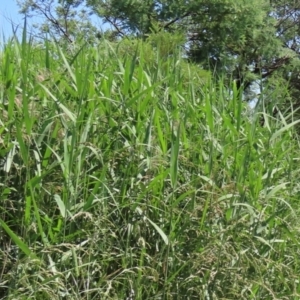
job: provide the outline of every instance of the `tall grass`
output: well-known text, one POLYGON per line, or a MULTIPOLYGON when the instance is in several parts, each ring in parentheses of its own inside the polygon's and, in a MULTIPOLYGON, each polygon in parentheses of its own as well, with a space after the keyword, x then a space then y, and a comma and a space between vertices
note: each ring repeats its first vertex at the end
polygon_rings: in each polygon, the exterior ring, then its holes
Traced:
POLYGON ((48 41, 40 45, 26 42, 26 36, 21 43, 15 39, 6 43, 1 55, 0 68, 1 99, 0 108, 0 150, 1 160, 0 183, 0 299, 137 299, 299 299, 299 198, 299 146, 293 132, 293 123, 283 117, 276 120, 265 114, 267 125, 262 127, 254 120, 233 84, 231 91, 226 90, 221 82, 215 83, 203 72, 185 62, 175 50, 171 55, 149 55, 149 46, 136 45, 130 54, 104 41, 95 47, 85 46, 67 51, 48 41))

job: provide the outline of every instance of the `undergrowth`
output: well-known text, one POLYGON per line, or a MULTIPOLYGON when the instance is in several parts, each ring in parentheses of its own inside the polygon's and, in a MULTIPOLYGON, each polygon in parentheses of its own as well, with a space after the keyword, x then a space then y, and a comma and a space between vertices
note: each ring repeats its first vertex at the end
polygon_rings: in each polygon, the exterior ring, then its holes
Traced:
POLYGON ((211 79, 209 73, 187 63, 177 50, 161 57, 158 49, 135 44, 134 51, 124 52, 122 47, 103 41, 96 46, 82 46, 67 51, 48 41, 41 44, 27 43, 25 35, 21 43, 15 38, 4 45, 0 61, 0 225, 0 299, 191 299, 299 299, 299 196, 299 144, 292 127, 298 122, 282 116, 276 119, 263 112, 248 110, 233 82, 231 90, 211 79), (265 120, 263 128, 258 123, 262 115, 265 120))

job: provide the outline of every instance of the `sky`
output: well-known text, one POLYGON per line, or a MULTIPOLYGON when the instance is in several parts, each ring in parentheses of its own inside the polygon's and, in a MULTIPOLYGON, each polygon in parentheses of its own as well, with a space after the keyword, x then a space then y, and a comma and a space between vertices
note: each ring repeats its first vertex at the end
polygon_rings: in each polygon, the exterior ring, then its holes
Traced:
POLYGON ((22 15, 18 13, 19 9, 15 0, 1 0, 0 11, 0 33, 1 37, 0 39, 1 41, 4 34, 5 39, 9 38, 13 34, 12 27, 17 28, 17 27, 22 28, 24 23, 24 20, 22 15))
MULTIPOLYGON (((18 36, 21 36, 24 23, 24 16, 18 13, 19 8, 16 0, 0 0, 1 3, 0 8, 0 43, 3 39, 3 35, 6 40, 13 35, 12 24, 14 28, 18 28, 18 36)), ((28 19, 27 20, 27 28, 30 33, 30 28, 32 24, 41 22, 41 18, 33 17, 28 19)), ((102 22, 96 17, 92 17, 91 19, 94 24, 103 29, 109 26, 103 26, 102 22)))

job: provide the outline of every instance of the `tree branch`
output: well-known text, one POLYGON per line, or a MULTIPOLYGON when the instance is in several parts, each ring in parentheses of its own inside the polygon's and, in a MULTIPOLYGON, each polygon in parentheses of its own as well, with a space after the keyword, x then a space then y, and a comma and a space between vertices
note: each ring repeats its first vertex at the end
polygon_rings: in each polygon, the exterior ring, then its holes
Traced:
POLYGON ((125 34, 119 27, 116 22, 117 21, 113 21, 108 17, 106 16, 103 18, 115 28, 117 32, 123 36, 125 36, 125 34))
POLYGON ((190 14, 192 13, 189 12, 185 13, 185 14, 170 21, 162 26, 162 28, 166 29, 176 22, 181 19, 185 19, 183 18, 190 16, 190 14))

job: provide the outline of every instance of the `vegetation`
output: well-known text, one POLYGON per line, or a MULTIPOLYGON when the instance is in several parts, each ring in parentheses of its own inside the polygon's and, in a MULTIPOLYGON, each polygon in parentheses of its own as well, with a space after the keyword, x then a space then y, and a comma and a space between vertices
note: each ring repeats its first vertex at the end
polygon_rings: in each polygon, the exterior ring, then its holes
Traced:
MULTIPOLYGON (((277 119, 268 114, 263 102, 253 111, 242 100, 236 82, 222 81, 183 58, 180 48, 168 43, 160 32, 143 42, 126 40, 111 43, 103 39, 93 45, 76 43, 68 49, 46 40, 41 43, 27 41, 25 29, 21 43, 15 37, 4 45, 0 60, 1 115, 0 126, 0 299, 245 299, 300 299, 299 232, 299 139, 293 128, 299 121, 294 119, 294 112, 283 114, 279 111, 277 119), (264 126, 259 124, 263 116, 264 126)), ((276 98, 276 84, 271 96, 276 98)))
MULTIPOLYGON (((299 86, 298 81, 300 65, 299 57, 300 53, 299 43, 300 37, 300 6, 299 1, 287 0, 255 0, 246 2, 242 0, 192 0, 188 1, 178 0, 149 0, 145 1, 135 0, 125 0, 121 1, 111 0, 57 0, 18 0, 22 13, 29 17, 33 14, 44 17, 45 23, 38 28, 40 33, 51 33, 59 40, 69 43, 80 38, 92 42, 96 41, 99 36, 103 35, 112 40, 134 37, 141 40, 148 39, 151 34, 160 32, 174 34, 182 34, 185 38, 185 53, 191 61, 196 62, 207 70, 214 70, 214 75, 228 79, 224 83, 229 87, 232 79, 236 80, 238 88, 243 87, 246 98, 252 98, 253 85, 260 81, 260 90, 265 89, 264 94, 272 94, 276 86, 281 85, 288 87, 294 110, 299 106, 299 86), (109 30, 101 33, 91 22, 91 13, 110 26, 109 30)), ((285 92, 276 94, 278 98, 270 97, 264 101, 270 108, 275 107, 285 110, 290 107, 291 102, 285 100, 285 92)))

